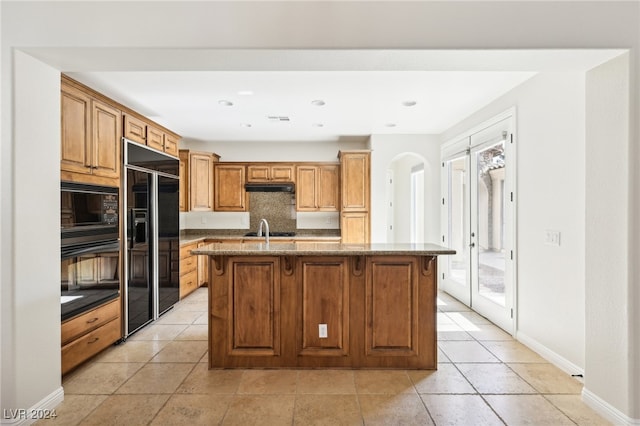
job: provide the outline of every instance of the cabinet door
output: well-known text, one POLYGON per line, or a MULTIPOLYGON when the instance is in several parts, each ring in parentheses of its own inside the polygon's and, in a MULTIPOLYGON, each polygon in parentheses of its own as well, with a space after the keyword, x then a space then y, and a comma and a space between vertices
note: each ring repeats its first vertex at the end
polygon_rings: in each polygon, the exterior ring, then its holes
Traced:
POLYGON ((214 195, 214 209, 217 211, 247 211, 247 206, 246 191, 244 186, 245 182, 245 165, 219 164, 214 164, 214 171, 215 172, 214 181, 215 188, 214 195))
POLYGON ((299 211, 317 211, 316 191, 316 187, 318 168, 315 166, 298 166, 296 176, 296 209, 299 211))
POLYGON ((119 110, 94 99, 92 102, 92 126, 93 158, 93 174, 99 176, 117 179, 120 179, 121 149, 121 114, 119 110))
POLYGON ((290 164, 283 164, 281 165, 272 165, 270 172, 271 181, 276 182, 294 182, 294 166, 290 164))
POLYGON ((363 212, 359 213, 343 213, 341 216, 341 239, 343 244, 365 244, 369 242, 369 213, 363 212))
POLYGON ((179 210, 182 212, 188 211, 189 207, 189 169, 188 165, 189 161, 189 156, 188 151, 180 151, 179 156, 179 210))
POLYGON ((212 159, 211 155, 191 153, 189 158, 190 166, 189 180, 190 206, 190 211, 212 211, 213 207, 213 193, 212 195, 213 180, 212 159))
POLYGON ((164 133, 160 130, 154 127, 149 125, 147 128, 147 146, 156 149, 160 151, 164 151, 164 133))
MULTIPOLYGON (((209 281, 209 256, 196 256, 198 265, 197 266, 198 282, 198 286, 208 285, 209 281)), ((199 242, 197 246, 199 248, 206 246, 209 243, 203 242, 199 242)))
POLYGON ((316 194, 316 199, 318 210, 323 211, 339 211, 339 199, 340 189, 339 170, 339 165, 324 165, 318 167, 318 178, 316 194))
POLYGON ((130 115, 124 115, 124 137, 132 141, 137 142, 141 144, 146 145, 147 130, 147 126, 145 122, 134 117, 130 115))
POLYGON ((248 165, 247 168, 247 182, 268 182, 270 179, 270 167, 266 165, 248 165))
POLYGON ((342 190, 341 194, 342 200, 342 211, 369 211, 370 187, 370 153, 366 152, 350 152, 348 153, 341 153, 342 185, 342 190))
POLYGON ((91 138, 90 125, 90 106, 91 98, 84 93, 72 87, 63 85, 61 95, 61 169, 65 171, 89 174, 91 173, 91 158, 92 156, 90 138, 91 138))
POLYGON ((178 147, 179 139, 176 137, 172 135, 165 133, 164 136, 164 152, 170 155, 178 157, 178 147))

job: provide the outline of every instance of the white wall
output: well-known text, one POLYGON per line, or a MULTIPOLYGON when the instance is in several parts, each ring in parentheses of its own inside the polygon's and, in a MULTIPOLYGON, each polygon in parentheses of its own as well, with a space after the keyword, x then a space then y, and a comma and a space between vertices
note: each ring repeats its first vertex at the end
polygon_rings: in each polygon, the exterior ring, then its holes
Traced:
POLYGON ((516 148, 517 154, 517 235, 518 243, 516 254, 518 273, 517 316, 518 337, 524 340, 536 342, 563 358, 569 368, 573 364, 579 371, 585 367, 585 291, 584 270, 585 148, 585 116, 584 73, 551 73, 537 75, 446 132, 442 140, 448 140, 515 105, 517 118, 516 148), (561 247, 544 245, 544 230, 556 230, 561 232, 561 247))
MULTIPOLYGON (((386 195, 385 191, 386 183, 386 171, 391 167, 393 159, 404 153, 415 153, 424 159, 425 172, 425 242, 438 243, 440 236, 440 213, 438 201, 440 197, 440 170, 438 166, 440 162, 440 137, 433 135, 372 135, 370 141, 372 151, 371 160, 371 242, 376 243, 385 242, 387 238, 387 220, 386 195)), ((399 191, 398 185, 394 185, 395 191, 399 191)), ((394 198, 398 199, 398 194, 394 194, 394 198)), ((402 177, 395 176, 394 178, 402 179, 402 177)), ((402 241, 396 238, 397 243, 402 241)))
MULTIPOLYGON (((390 167, 393 171, 393 184, 394 190, 393 211, 393 230, 394 242, 405 243, 411 242, 411 207, 412 203, 411 178, 411 171, 412 167, 424 163, 424 159, 416 155, 404 155, 391 161, 390 167)), ((425 219, 435 213, 431 210, 425 210, 425 219)), ((424 194, 432 198, 438 197, 439 193, 424 194)), ((439 218, 439 212, 437 214, 439 218)))
MULTIPOLYGON (((30 309, 30 321, 50 324, 33 335, 13 334, 15 346, 2 344, 2 409, 13 403, 7 395, 15 395, 20 386, 21 409, 40 402, 42 388, 54 393, 60 384, 51 380, 48 371, 55 362, 42 362, 31 365, 34 371, 12 370, 19 356, 28 350, 49 357, 60 348, 47 336, 48 328, 58 323, 53 311, 59 306, 58 296, 42 297, 20 293, 33 285, 34 274, 55 281, 57 267, 40 269, 41 273, 24 270, 15 256, 33 255, 33 240, 19 240, 15 236, 31 235, 25 223, 15 220, 16 198, 24 197, 24 188, 34 190, 27 196, 46 199, 51 196, 49 186, 59 180, 57 154, 48 157, 54 163, 38 168, 38 181, 50 182, 41 187, 28 180, 34 180, 35 174, 18 183, 13 171, 26 165, 35 170, 34 164, 28 161, 37 149, 49 153, 53 142, 40 138, 28 140, 30 151, 28 153, 16 146, 21 142, 13 135, 26 134, 10 111, 14 103, 14 49, 49 46, 48 64, 64 63, 52 47, 81 47, 93 55, 80 55, 80 64, 85 58, 103 58, 102 52, 95 48, 123 48, 119 53, 131 59, 123 62, 105 61, 99 70, 143 69, 145 59, 131 46, 151 48, 323 49, 535 49, 536 48, 609 48, 613 46, 631 48, 631 87, 626 91, 631 96, 632 112, 636 112, 640 98, 640 5, 637 2, 127 2, 128 13, 123 14, 120 2, 1 2, 2 121, 0 188, 2 189, 0 249, 2 254, 2 330, 27 328, 24 317, 12 317, 18 303, 30 303, 41 310, 30 309), (33 384, 32 377, 43 372, 45 379, 33 384), (139 20, 153 10, 153 20, 139 20), (112 31, 114 22, 127 31, 112 31), (25 297, 14 300, 14 291, 25 297)), ((618 291, 620 287, 634 288, 635 303, 627 307, 623 321, 631 329, 626 339, 631 363, 621 367, 624 378, 640 376, 640 328, 635 320, 640 316, 640 263, 629 264, 628 259, 637 259, 640 244, 640 191, 632 178, 638 176, 640 121, 635 113, 630 116, 630 150, 627 141, 610 141, 631 152, 629 175, 624 182, 619 182, 630 210, 629 223, 609 222, 617 232, 627 233, 632 240, 623 269, 631 272, 628 277, 615 276, 621 280, 610 288, 618 291)), ((609 386, 595 382, 604 379, 614 386, 623 380, 618 376, 596 377, 588 385, 599 390, 597 395, 623 414, 640 420, 640 389, 620 387, 622 393, 626 393, 626 403, 619 398, 619 393, 608 393, 609 386)), ((605 306, 598 316, 613 328, 620 318, 620 307, 605 306)), ((59 244, 58 237, 46 232, 37 236, 38 246, 52 249, 59 244)), ((594 263, 590 272, 604 275, 609 270, 602 260, 594 263)), ((50 205, 42 214, 57 217, 56 205, 50 205)), ((605 167, 617 177, 618 163, 605 163, 605 167)), ((58 130, 48 126, 34 131, 53 134, 58 130)), ((373 160, 376 170, 383 172, 382 159, 373 160)), ((165 60, 167 67, 179 68, 184 64, 165 60)), ((56 107, 47 108, 49 119, 56 117, 56 107)), ((374 209, 372 223, 383 223, 374 209)), ((278 63, 266 63, 265 68, 278 69, 278 63)), ((605 348, 608 341, 590 343, 605 348)), ((381 66, 385 66, 384 55, 379 56, 381 66)), ((52 88, 39 92, 53 95, 52 88)), ((29 78, 38 87, 37 78, 29 78)))

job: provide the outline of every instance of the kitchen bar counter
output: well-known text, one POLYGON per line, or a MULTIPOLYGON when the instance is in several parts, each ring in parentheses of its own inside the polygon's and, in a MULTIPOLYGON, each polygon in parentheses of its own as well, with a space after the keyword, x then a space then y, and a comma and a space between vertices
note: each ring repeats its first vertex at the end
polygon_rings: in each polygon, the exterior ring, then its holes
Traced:
POLYGON ((454 254, 453 250, 430 244, 371 244, 363 245, 314 242, 279 243, 272 240, 271 244, 259 243, 212 243, 191 252, 196 255, 210 256, 209 314, 209 368, 352 368, 437 369, 436 327, 437 255, 454 254))
MULTIPOLYGON (((253 241, 258 242, 264 241, 264 237, 255 237, 245 236, 244 234, 234 235, 219 235, 208 233, 191 233, 181 235, 180 239, 181 245, 208 240, 224 242, 225 241, 232 241, 236 242, 239 240, 249 242, 253 241)), ((338 235, 322 235, 314 234, 298 233, 294 236, 282 237, 270 237, 271 241, 273 242, 308 241, 323 241, 340 243, 341 237, 338 235)))

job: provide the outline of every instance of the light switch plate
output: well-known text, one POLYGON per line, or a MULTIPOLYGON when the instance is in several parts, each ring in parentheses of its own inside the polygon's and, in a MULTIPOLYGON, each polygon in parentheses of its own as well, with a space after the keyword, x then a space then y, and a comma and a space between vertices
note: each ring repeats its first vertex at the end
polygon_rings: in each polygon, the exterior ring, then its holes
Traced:
POLYGON ((319 324, 319 338, 328 338, 328 335, 327 324, 319 324))
POLYGON ((560 239, 561 235, 560 231, 549 230, 545 230, 545 244, 555 246, 560 246, 560 239))

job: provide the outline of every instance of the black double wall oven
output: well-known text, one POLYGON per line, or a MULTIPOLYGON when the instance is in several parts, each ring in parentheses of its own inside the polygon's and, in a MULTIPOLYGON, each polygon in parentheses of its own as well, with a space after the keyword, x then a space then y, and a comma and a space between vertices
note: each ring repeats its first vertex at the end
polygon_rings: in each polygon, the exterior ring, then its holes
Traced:
POLYGON ((121 285, 119 225, 119 205, 118 188, 68 182, 61 182, 61 320, 66 320, 119 297, 121 285))

